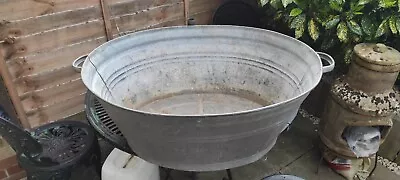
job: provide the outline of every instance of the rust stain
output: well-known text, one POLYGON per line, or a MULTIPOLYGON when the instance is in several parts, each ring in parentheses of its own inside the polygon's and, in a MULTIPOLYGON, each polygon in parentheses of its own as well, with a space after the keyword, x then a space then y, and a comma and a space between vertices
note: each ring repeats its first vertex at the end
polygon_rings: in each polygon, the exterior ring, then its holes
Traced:
POLYGON ((9 46, 4 46, 5 52, 5 57, 4 55, 5 60, 11 59, 15 54, 20 54, 25 53, 27 49, 25 45, 7 45, 9 46))
POLYGON ((21 89, 22 93, 26 93, 30 91, 32 91, 38 88, 37 82, 36 84, 34 81, 30 80, 27 78, 20 78, 22 79, 18 79, 17 82, 19 85, 21 89))
POLYGON ((11 28, 8 30, 8 34, 14 36, 14 37, 19 36, 23 35, 22 34, 22 30, 20 29, 15 28, 11 28))
POLYGON ((18 50, 14 47, 16 46, 5 46, 4 50, 5 49, 4 59, 6 60, 11 58, 17 51, 18 50))
POLYGON ((44 15, 53 13, 54 12, 52 7, 50 7, 48 8, 42 12, 41 11, 40 15, 44 15))
POLYGON ((16 50, 17 48, 17 53, 16 51, 17 54, 24 53, 26 52, 27 48, 25 45, 21 45, 17 46, 16 50))
MULTIPOLYGON (((26 57, 21 57, 11 62, 12 63, 13 63, 16 68, 16 70, 14 74, 15 77, 18 78, 27 70, 25 69, 30 69, 28 68, 27 67, 27 62, 25 58, 26 57)), ((31 69, 33 68, 31 67, 30 67, 31 69)))

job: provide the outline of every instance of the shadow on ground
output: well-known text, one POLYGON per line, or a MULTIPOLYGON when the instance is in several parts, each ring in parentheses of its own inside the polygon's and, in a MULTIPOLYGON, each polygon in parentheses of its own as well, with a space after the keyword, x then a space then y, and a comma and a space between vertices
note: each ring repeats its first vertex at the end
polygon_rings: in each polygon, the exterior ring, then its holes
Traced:
MULTIPOLYGON (((265 156, 257 162, 241 167, 235 168, 231 170, 234 180, 260 180, 264 177, 275 174, 287 174, 299 176, 307 180, 337 180, 344 179, 326 166, 325 162, 321 161, 321 156, 318 147, 318 138, 317 125, 315 125, 308 119, 298 116, 290 128, 290 129, 282 133, 273 149, 265 156)), ((371 179, 372 180, 398 180, 400 177, 379 164, 371 179)), ((216 172, 198 173, 198 180, 222 180, 222 178, 226 176, 226 171, 218 171, 216 172)), ((168 180, 191 180, 191 173, 178 171, 172 171, 172 179, 168 180)), ((111 152, 112 148, 111 146, 103 141, 101 141, 102 151, 103 157, 105 157, 111 152)), ((161 169, 161 180, 164 180, 165 172, 161 169)))

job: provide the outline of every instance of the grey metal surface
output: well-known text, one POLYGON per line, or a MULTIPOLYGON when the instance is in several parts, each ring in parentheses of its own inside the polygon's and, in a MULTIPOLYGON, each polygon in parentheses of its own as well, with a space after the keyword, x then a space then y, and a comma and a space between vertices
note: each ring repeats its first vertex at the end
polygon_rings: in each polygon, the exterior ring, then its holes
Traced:
POLYGON ((147 161, 168 168, 191 171, 206 171, 227 169, 244 165, 258 160, 272 148, 278 136, 294 118, 300 105, 309 93, 320 81, 322 74, 322 63, 316 52, 302 42, 276 32, 246 27, 224 26, 191 26, 154 29, 131 34, 113 40, 101 46, 90 53, 82 68, 82 79, 87 88, 97 96, 111 117, 123 133, 134 152, 147 161))

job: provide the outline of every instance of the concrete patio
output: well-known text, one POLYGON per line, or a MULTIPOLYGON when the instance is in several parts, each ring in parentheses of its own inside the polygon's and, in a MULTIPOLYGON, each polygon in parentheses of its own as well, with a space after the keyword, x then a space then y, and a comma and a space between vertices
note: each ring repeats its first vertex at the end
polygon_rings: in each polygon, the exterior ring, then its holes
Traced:
MULTIPOLYGON (((281 134, 275 146, 265 157, 258 161, 249 165, 237 168, 231 170, 234 180, 259 180, 267 176, 275 174, 288 174, 298 176, 308 180, 337 180, 344 179, 327 167, 326 163, 322 161, 317 174, 317 170, 320 163, 320 154, 318 148, 317 126, 310 120, 299 115, 289 130, 281 134)), ((400 175, 395 174, 385 167, 378 163, 378 165, 373 175, 370 179, 373 180, 395 180, 400 179, 400 175)), ((199 180, 220 180, 226 175, 226 171, 221 171, 217 172, 198 173, 199 180)), ((191 173, 177 171, 173 171, 172 176, 173 180, 190 180, 191 173)), ((162 178, 165 174, 162 170, 162 178)))
MULTIPOLYGON (((289 130, 282 133, 273 149, 268 154, 258 161, 249 165, 232 169, 233 180, 260 180, 264 177, 276 174, 287 174, 297 176, 307 180, 342 180, 344 178, 332 171, 323 160, 321 164, 320 162, 321 158, 318 145, 317 125, 311 120, 298 115, 289 130)), ((400 179, 400 175, 393 172, 379 163, 378 164, 376 170, 369 179, 372 180, 396 180, 400 179)), ((214 172, 198 173, 198 180, 222 180, 223 177, 226 177, 226 171, 214 172)), ((170 180, 191 180, 191 172, 172 171, 170 180)), ((92 170, 83 170, 83 172, 75 174, 81 178, 98 180, 101 178, 92 170)), ((100 144, 102 149, 103 162, 113 148, 106 141, 100 140, 100 144)), ((73 119, 84 119, 83 113, 79 115, 71 118, 73 119)), ((161 169, 161 180, 165 180, 165 171, 161 169)))
MULTIPOLYGON (((289 130, 282 133, 273 149, 268 154, 258 161, 249 165, 232 169, 231 171, 234 180, 260 180, 264 177, 276 174, 287 174, 297 176, 307 180, 344 180, 344 178, 332 171, 323 160, 320 164, 321 157, 318 146, 319 140, 318 142, 317 125, 313 121, 300 115, 298 115, 289 130)), ((393 172, 384 166, 378 163, 376 170, 369 179, 372 180, 396 180, 400 179, 400 175, 393 172)), ((226 171, 214 172, 198 173, 198 180, 222 180, 223 177, 226 177, 226 171)), ((191 172, 172 171, 172 179, 168 180, 191 180, 191 172)), ((114 148, 101 139, 100 143, 102 150, 102 155, 105 159, 112 150, 114 148)), ((90 173, 79 174, 81 178, 85 174, 86 179, 101 179, 91 171, 90 173)), ((165 171, 161 170, 161 180, 165 180, 165 171)), ((73 117, 73 119, 84 119, 83 115, 73 117)))

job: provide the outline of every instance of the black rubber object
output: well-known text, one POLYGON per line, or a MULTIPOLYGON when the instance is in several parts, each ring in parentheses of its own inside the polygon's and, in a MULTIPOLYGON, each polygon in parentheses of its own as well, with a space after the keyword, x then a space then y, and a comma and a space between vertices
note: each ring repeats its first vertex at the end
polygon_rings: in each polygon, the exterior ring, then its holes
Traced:
POLYGON ((216 25, 233 25, 240 26, 257 27, 255 28, 261 27, 261 15, 260 15, 258 6, 256 0, 229 0, 224 3, 219 7, 218 8, 214 14, 213 19, 213 24, 216 25))

